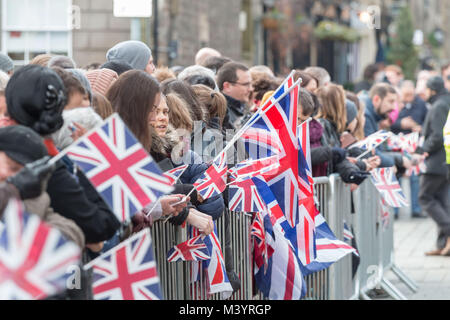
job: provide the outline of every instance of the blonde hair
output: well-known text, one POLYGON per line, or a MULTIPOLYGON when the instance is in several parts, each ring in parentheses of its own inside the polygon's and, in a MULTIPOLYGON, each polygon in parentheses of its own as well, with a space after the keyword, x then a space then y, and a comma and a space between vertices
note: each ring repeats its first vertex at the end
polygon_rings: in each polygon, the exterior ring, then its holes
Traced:
POLYGON ((112 115, 114 112, 112 107, 111 104, 106 97, 101 94, 97 92, 93 92, 93 101, 92 105, 95 112, 103 119, 105 119, 112 115))
POLYGON ((44 67, 48 67, 48 63, 53 57, 53 55, 49 54, 40 54, 31 60, 30 64, 43 66, 44 67))
POLYGON ((160 67, 162 68, 157 68, 153 74, 154 77, 161 83, 166 80, 169 79, 176 79, 176 76, 174 72, 172 71, 167 67, 160 67))
POLYGON ((335 124, 337 128, 339 134, 343 133, 346 129, 347 117, 346 111, 346 107, 345 92, 342 86, 334 84, 330 84, 319 88, 317 92, 317 96, 321 105, 320 109, 317 117, 325 119, 335 124))
POLYGON ((190 114, 188 106, 184 100, 174 93, 170 93, 165 96, 167 105, 169 109, 169 121, 172 126, 176 129, 184 129, 190 132, 193 130, 193 120, 190 114))
POLYGON ((193 85, 192 87, 199 101, 203 103, 207 110, 209 114, 209 120, 217 116, 220 120, 220 124, 222 124, 226 114, 227 108, 227 103, 226 99, 222 93, 215 91, 208 87, 204 85, 198 85, 193 85))

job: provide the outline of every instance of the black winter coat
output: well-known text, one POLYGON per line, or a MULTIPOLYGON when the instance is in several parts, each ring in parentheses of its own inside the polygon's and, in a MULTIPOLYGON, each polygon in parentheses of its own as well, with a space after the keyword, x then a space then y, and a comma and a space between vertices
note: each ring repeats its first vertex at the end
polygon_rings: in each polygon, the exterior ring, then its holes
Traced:
POLYGON ((443 129, 445 125, 450 107, 450 94, 445 88, 442 92, 431 98, 429 102, 433 104, 427 115, 423 128, 423 133, 425 140, 421 151, 429 153, 429 156, 426 160, 426 168, 427 166, 426 174, 443 175, 447 175, 448 169, 446 162, 446 154, 444 144, 443 129))
POLYGON ((66 218, 73 220, 80 228, 83 232, 85 236, 87 244, 102 242, 112 238, 116 232, 120 227, 120 223, 114 214, 82 172, 78 169, 77 176, 78 181, 71 175, 62 161, 58 161, 56 169, 52 176, 48 182, 47 191, 51 200, 51 206, 55 211, 66 218))

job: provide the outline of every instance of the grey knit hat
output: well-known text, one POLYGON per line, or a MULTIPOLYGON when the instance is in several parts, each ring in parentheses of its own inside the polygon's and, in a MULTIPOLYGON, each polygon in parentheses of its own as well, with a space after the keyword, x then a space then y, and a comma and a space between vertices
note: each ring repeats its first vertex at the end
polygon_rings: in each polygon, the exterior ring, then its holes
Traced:
POLYGON ((85 89, 89 96, 89 99, 92 105, 93 96, 91 87, 90 83, 83 70, 81 69, 67 69, 66 71, 70 72, 70 73, 78 79, 85 89))
POLYGON ((346 102, 347 120, 347 126, 357 117, 358 111, 356 106, 354 102, 347 99, 346 102))
POLYGON ((116 45, 108 51, 106 55, 107 61, 117 60, 121 60, 128 63, 135 69, 141 70, 145 71, 145 70, 152 55, 150 48, 144 43, 140 41, 125 41, 116 45))
POLYGON ((14 67, 13 60, 7 55, 0 52, 0 70, 5 72, 7 73, 11 71, 14 67))

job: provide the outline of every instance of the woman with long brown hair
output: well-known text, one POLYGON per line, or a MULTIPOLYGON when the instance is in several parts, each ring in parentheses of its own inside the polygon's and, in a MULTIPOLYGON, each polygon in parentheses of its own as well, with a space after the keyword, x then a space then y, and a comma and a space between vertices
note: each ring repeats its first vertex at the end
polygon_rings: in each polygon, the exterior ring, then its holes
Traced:
POLYGON ((345 132, 347 125, 347 113, 345 92, 342 86, 334 84, 330 84, 326 86, 320 87, 317 91, 317 96, 320 103, 320 107, 317 118, 324 129, 321 141, 322 146, 329 147, 336 151, 341 150, 335 154, 340 154, 340 161, 334 161, 334 154, 333 161, 328 162, 328 174, 338 172, 345 183, 357 185, 361 184, 369 174, 364 171, 368 168, 365 163, 359 160, 355 165, 347 159, 347 153, 342 147, 340 137, 345 132))
POLYGON ((152 112, 160 103, 161 95, 160 86, 156 79, 144 72, 139 70, 132 70, 122 74, 119 78, 111 87, 108 91, 106 97, 109 100, 114 111, 118 113, 121 118, 148 152, 151 148, 151 133, 149 124, 151 120, 152 112))
POLYGON ((325 144, 326 144, 332 147, 340 147, 340 135, 346 130, 347 116, 345 102, 346 104, 345 92, 342 86, 334 84, 329 84, 328 86, 322 87, 317 90, 317 96, 321 105, 317 117, 324 128, 324 132, 325 144))

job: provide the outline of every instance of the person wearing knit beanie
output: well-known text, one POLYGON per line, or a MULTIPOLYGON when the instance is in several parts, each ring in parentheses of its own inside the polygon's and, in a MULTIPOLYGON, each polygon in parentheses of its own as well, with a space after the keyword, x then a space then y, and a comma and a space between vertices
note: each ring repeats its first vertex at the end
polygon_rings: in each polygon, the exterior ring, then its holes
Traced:
POLYGON ((106 55, 107 61, 117 60, 121 60, 126 62, 130 64, 134 69, 141 70, 151 74, 155 71, 155 67, 153 61, 152 53, 149 47, 144 43, 140 41, 125 41, 120 43, 119 43, 109 50, 106 55))
POLYGON ((89 106, 92 106, 93 98, 92 89, 89 81, 84 70, 80 69, 67 69, 66 71, 70 72, 74 77, 76 77, 83 86, 88 96, 89 102, 89 106))
POLYGON ((0 71, 2 71, 6 73, 11 76, 13 72, 14 67, 13 60, 7 55, 0 52, 0 71))
POLYGON ((29 127, 42 136, 52 134, 61 128, 63 124, 62 112, 67 100, 65 88, 61 79, 53 69, 36 65, 27 65, 15 72, 9 81, 5 93, 8 113, 11 119, 22 125, 29 127))
POLYGON ((86 74, 87 79, 89 80, 92 91, 100 94, 106 97, 106 94, 109 89, 118 78, 118 76, 116 72, 112 70, 104 68, 106 69, 101 69, 89 71, 86 74))

